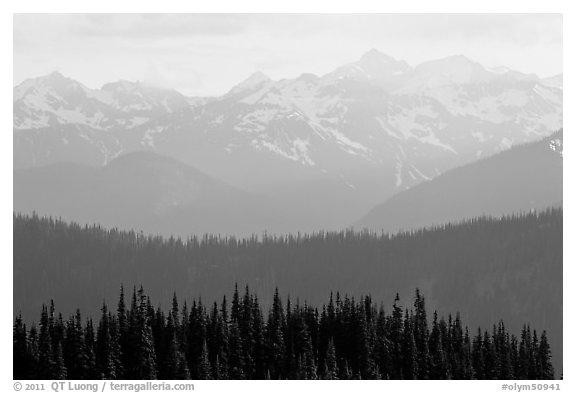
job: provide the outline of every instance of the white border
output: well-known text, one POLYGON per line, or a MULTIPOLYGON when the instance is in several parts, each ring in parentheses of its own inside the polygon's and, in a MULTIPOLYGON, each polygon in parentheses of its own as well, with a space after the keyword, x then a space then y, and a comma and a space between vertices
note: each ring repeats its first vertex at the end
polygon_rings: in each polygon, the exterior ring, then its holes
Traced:
MULTIPOLYGON (((141 1, 100 0, 89 4, 74 0, 41 1, 35 0, 3 4, 0 22, 2 48, 4 54, 2 64, 2 87, 0 96, 2 101, 2 129, 6 142, 2 144, 1 164, 2 182, 6 186, 2 196, 2 259, 0 274, 2 281, 0 288, 2 297, 12 308, 12 230, 11 226, 12 202, 12 119, 9 107, 13 85, 13 62, 9 61, 13 52, 13 13, 92 12, 238 12, 373 12, 396 13, 417 11, 423 13, 453 12, 518 13, 564 13, 564 48, 574 48, 575 22, 569 1, 551 0, 541 1, 509 1, 485 0, 471 5, 461 0, 408 1, 380 2, 365 0, 346 1, 340 0, 321 1, 295 0, 278 4, 269 0, 235 0, 201 2, 166 0, 145 4, 141 1)), ((571 204, 574 198, 574 178, 576 174, 572 152, 574 127, 571 109, 574 103, 574 49, 564 50, 564 106, 569 109, 564 112, 565 145, 564 150, 564 194, 566 223, 564 234, 564 327, 564 381, 559 381, 563 391, 575 391, 574 376, 574 362, 570 356, 574 347, 573 328, 574 319, 570 310, 575 296, 569 285, 574 281, 574 211, 571 204)), ((292 392, 296 389, 327 388, 337 393, 359 388, 363 391, 394 391, 421 392, 425 389, 440 389, 444 392, 491 392, 501 391, 502 381, 450 381, 342 381, 335 383, 316 381, 294 381, 272 382, 247 381, 243 382, 223 381, 198 381, 195 389, 199 391, 261 391, 292 392)), ((11 338, 12 332, 12 312, 4 312, 0 324, 2 343, 1 390, 7 392, 13 391, 11 338)))

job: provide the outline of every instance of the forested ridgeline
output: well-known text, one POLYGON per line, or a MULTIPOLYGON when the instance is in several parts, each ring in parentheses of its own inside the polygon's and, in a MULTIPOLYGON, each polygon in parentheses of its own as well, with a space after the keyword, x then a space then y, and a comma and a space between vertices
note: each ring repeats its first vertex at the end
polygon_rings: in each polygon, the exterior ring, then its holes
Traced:
POLYGON ((283 236, 279 237, 265 236, 242 239, 208 236, 184 240, 145 236, 136 232, 109 230, 96 226, 83 226, 54 219, 31 216, 14 215, 14 317, 21 312, 25 322, 31 322, 43 302, 52 298, 65 316, 79 308, 89 315, 96 315, 104 299, 114 299, 122 282, 128 288, 142 284, 159 304, 169 306, 174 291, 189 299, 201 296, 206 302, 219 301, 223 292, 237 283, 248 284, 261 300, 264 308, 270 307, 275 287, 314 304, 325 304, 329 293, 338 291, 358 297, 369 293, 376 299, 393 299, 396 293, 409 293, 417 287, 425 291, 429 305, 444 315, 457 310, 470 325, 489 329, 493 321, 505 320, 512 331, 520 331, 528 322, 535 330, 548 330, 556 370, 562 369, 562 209, 551 209, 542 212, 495 218, 483 217, 455 224, 394 235, 347 231, 283 236))
POLYGON ((103 304, 100 320, 95 325, 92 319, 83 319, 79 310, 66 320, 55 311, 54 304, 43 306, 39 324, 28 328, 19 316, 14 323, 14 379, 452 379, 554 379, 550 348, 545 331, 540 334, 524 325, 519 338, 509 333, 502 321, 489 332, 479 330, 472 332, 462 323, 459 314, 440 319, 435 311, 431 327, 428 322, 424 298, 417 289, 412 308, 402 308, 397 295, 389 313, 375 304, 369 295, 357 299, 337 294, 319 309, 287 298, 285 308, 277 290, 267 315, 263 313, 257 297, 246 288, 243 296, 235 289, 229 306, 226 298, 206 308, 200 299, 180 307, 175 293, 170 310, 166 312, 159 307, 154 310, 151 300, 141 287, 138 291, 134 288, 129 307, 122 287, 116 311, 111 311, 103 304))

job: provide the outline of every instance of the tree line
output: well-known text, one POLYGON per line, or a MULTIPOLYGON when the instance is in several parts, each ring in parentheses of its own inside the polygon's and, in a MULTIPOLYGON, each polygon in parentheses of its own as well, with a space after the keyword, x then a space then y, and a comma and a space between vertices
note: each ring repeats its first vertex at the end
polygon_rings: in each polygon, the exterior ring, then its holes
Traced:
POLYGON ((141 287, 132 291, 131 298, 127 300, 122 286, 116 310, 112 311, 104 303, 97 324, 90 318, 83 318, 80 310, 65 320, 61 313, 56 313, 54 302, 43 306, 38 324, 34 323, 28 328, 20 315, 15 318, 13 333, 14 379, 397 379, 554 379, 554 371, 546 332, 539 333, 525 324, 518 337, 508 332, 502 320, 490 330, 470 331, 462 322, 458 313, 445 319, 435 312, 429 322, 423 295, 416 289, 412 307, 401 307, 398 293, 389 312, 369 296, 353 297, 331 294, 328 302, 319 308, 288 298, 284 302, 276 289, 268 312, 264 314, 257 295, 246 286, 242 295, 236 286, 230 302, 224 295, 221 302, 206 306, 200 298, 181 306, 175 293, 169 310, 153 306, 150 298, 141 287))
POLYGON ((453 224, 395 234, 346 231, 276 236, 266 235, 240 238, 209 235, 185 239, 150 236, 138 232, 69 223, 56 218, 14 214, 14 313, 21 311, 26 319, 37 312, 38 304, 54 298, 66 315, 79 307, 93 314, 99 309, 102 299, 114 297, 121 282, 129 286, 142 284, 154 298, 169 305, 173 290, 189 298, 201 296, 210 301, 218 301, 224 288, 232 288, 235 282, 246 283, 263 296, 268 308, 276 286, 317 304, 326 301, 326 294, 336 289, 356 296, 369 292, 378 298, 387 299, 421 286, 422 280, 431 282, 426 294, 433 303, 447 306, 444 312, 456 309, 470 319, 479 314, 479 321, 473 321, 476 326, 486 320, 483 310, 493 310, 497 318, 511 318, 510 312, 530 311, 532 315, 521 315, 518 320, 538 322, 535 313, 561 315, 562 275, 562 209, 551 209, 546 211, 495 218, 481 217, 453 224), (488 300, 476 294, 488 293, 498 301, 487 304, 488 300), (53 285, 60 281, 67 282, 65 286, 53 285))
MULTIPOLYGON (((369 292, 375 299, 394 299, 395 293, 408 294, 416 287, 425 291, 428 304, 443 316, 457 309, 470 326, 489 327, 492 322, 504 319, 512 332, 520 332, 527 321, 538 331, 547 330, 555 369, 562 374, 563 333, 562 328, 563 216, 562 207, 502 217, 480 217, 456 223, 395 234, 346 231, 275 236, 267 235, 239 238, 209 235, 184 239, 149 236, 139 232, 104 228, 97 225, 81 225, 55 218, 15 214, 13 223, 14 277, 13 319, 21 312, 23 321, 29 325, 37 316, 40 304, 52 298, 65 316, 80 308, 84 315, 98 315, 104 299, 114 299, 122 282, 128 289, 143 284, 148 295, 164 308, 169 309, 174 291, 183 299, 202 298, 205 304, 220 303, 224 289, 234 287, 235 282, 248 284, 265 311, 270 309, 276 286, 281 289, 284 299, 289 292, 317 306, 326 303, 329 292, 338 290, 358 299, 369 292)), ((405 307, 411 304, 409 297, 403 295, 401 305, 405 307)))

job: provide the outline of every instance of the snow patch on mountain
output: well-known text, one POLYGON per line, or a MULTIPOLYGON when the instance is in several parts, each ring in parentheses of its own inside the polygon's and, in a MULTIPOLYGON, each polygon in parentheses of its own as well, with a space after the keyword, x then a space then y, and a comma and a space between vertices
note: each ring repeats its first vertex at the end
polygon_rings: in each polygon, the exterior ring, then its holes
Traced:
POLYGON ((505 137, 501 139, 501 140, 498 147, 502 150, 507 150, 511 148, 513 144, 513 141, 510 139, 506 137, 505 137))
MULTIPOLYGON (((305 166, 315 166, 316 164, 309 155, 309 151, 310 141, 297 138, 287 143, 283 143, 278 139, 273 141, 262 139, 253 139, 250 144, 255 148, 261 150, 263 148, 283 158, 298 162, 305 166), (282 146, 286 147, 283 150, 282 146)), ((227 151, 231 153, 231 148, 227 146, 227 151)))
POLYGON ((335 138, 336 142, 341 145, 347 148, 349 153, 354 154, 362 153, 365 157, 369 157, 370 149, 358 142, 353 141, 341 132, 333 128, 328 128, 324 130, 335 138))
POLYGON ((266 109, 259 109, 252 112, 243 117, 240 123, 238 125, 236 129, 251 132, 256 131, 260 132, 266 130, 266 124, 274 119, 278 114, 278 109, 264 108, 266 109))
MULTIPOLYGON (((421 179, 427 180, 431 180, 432 178, 422 173, 416 166, 412 165, 411 166, 411 167, 417 174, 420 178, 421 179)), ((416 180, 418 179, 413 179, 416 180)), ((411 171, 410 173, 412 173, 411 171)))
POLYGON ((562 87, 552 86, 560 91, 555 91, 545 87, 544 88, 545 84, 541 85, 542 84, 534 84, 534 92, 547 102, 551 103, 554 105, 562 105, 562 91, 561 93, 562 87))
POLYGON ((484 133, 476 131, 472 131, 471 133, 472 137, 476 139, 479 143, 484 143, 490 140, 491 139, 484 134, 484 133))
POLYGON ((398 188, 402 185, 403 181, 402 175, 402 171, 404 166, 403 160, 397 155, 396 154, 395 171, 395 187, 398 188))

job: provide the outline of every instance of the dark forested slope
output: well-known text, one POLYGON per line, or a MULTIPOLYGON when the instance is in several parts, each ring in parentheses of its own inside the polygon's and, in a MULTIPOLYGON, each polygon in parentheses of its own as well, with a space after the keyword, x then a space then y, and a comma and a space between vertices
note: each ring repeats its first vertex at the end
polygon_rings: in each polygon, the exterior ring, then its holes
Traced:
POLYGON ((169 302, 174 291, 186 298, 201 296, 207 303, 219 299, 221 293, 236 283, 249 285, 263 299, 269 299, 277 286, 294 298, 306 299, 312 304, 322 304, 331 291, 346 292, 353 296, 367 294, 384 299, 393 297, 396 292, 408 296, 417 286, 426 295, 429 306, 443 313, 458 310, 471 327, 484 326, 500 319, 506 320, 510 328, 517 330, 527 323, 537 330, 547 329, 556 360, 561 362, 562 336, 562 209, 501 218, 479 218, 456 224, 392 236, 353 232, 332 232, 309 235, 242 239, 213 237, 193 238, 185 242, 172 238, 146 237, 137 233, 80 226, 51 219, 14 215, 14 313, 22 312, 25 319, 36 317, 43 302, 53 299, 65 315, 79 307, 92 315, 100 309, 102 300, 114 297, 122 282, 126 288, 143 284, 152 297, 163 304, 169 302))

